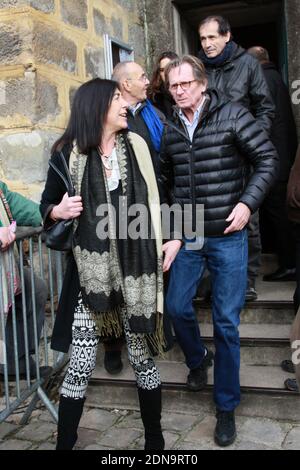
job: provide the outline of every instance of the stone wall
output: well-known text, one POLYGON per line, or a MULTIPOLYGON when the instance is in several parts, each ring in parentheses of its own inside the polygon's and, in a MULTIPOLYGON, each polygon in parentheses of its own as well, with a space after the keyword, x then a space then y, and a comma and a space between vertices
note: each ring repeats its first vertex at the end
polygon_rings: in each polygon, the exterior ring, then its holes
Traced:
POLYGON ((300 4, 298 0, 285 0, 285 6, 287 29, 288 62, 289 68, 289 77, 290 91, 292 98, 294 114, 295 115, 298 133, 299 143, 300 141, 300 33, 299 29, 300 13, 300 4))
POLYGON ((105 33, 134 47, 135 59, 143 65, 145 57, 144 31, 139 8, 141 2, 136 0, 61 0, 0 0, 0 177, 6 181, 10 187, 38 200, 47 171, 50 147, 65 127, 70 109, 70 101, 79 85, 92 77, 105 76, 104 63, 104 47, 103 34, 105 33))
POLYGON ((145 34, 146 38, 147 60, 146 66, 149 73, 152 70, 157 58, 161 52, 169 50, 174 51, 175 49, 175 39, 174 35, 172 2, 169 0, 143 0, 141 3, 140 12, 145 25, 146 23, 145 34))

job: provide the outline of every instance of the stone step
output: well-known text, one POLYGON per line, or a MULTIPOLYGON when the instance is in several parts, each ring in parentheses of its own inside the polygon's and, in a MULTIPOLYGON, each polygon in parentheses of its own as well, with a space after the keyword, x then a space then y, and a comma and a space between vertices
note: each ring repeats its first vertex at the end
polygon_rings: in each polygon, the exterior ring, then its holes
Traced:
MULTIPOLYGON (((246 324, 270 324, 291 325, 294 318, 294 313, 292 301, 256 301, 247 303, 241 312, 240 317, 241 325, 246 324)), ((198 319, 201 324, 208 323, 212 323, 211 304, 199 299, 195 299, 194 304, 198 319)))
MULTIPOLYGON (((249 324, 245 323, 241 323, 239 327, 240 337, 241 343, 247 344, 274 343, 282 344, 289 343, 289 337, 291 328, 291 324, 266 324, 260 323, 259 325, 251 323, 249 324)), ((213 326, 210 322, 205 324, 199 324, 201 332, 202 338, 209 339, 213 337, 213 326)))
MULTIPOLYGON (((271 365, 251 364, 241 363, 240 378, 241 387, 245 391, 257 391, 285 393, 284 380, 292 375, 281 370, 280 365, 271 365)), ((180 388, 185 387, 186 379, 189 370, 183 362, 179 361, 160 360, 156 360, 161 376, 162 382, 167 386, 180 388)), ((116 376, 108 374, 104 368, 102 360, 98 360, 97 365, 91 380, 93 382, 104 382, 115 383, 120 385, 134 383, 135 379, 134 373, 127 359, 123 354, 123 360, 124 366, 122 372, 116 376)), ((213 367, 208 368, 208 385, 213 385, 213 367)))
MULTIPOLYGON (((291 421, 296 423, 300 421, 300 395, 289 392, 270 391, 266 392, 253 390, 246 390, 242 388, 241 402, 236 411, 237 416, 259 417, 285 421, 291 421)), ((87 390, 87 406, 112 409, 139 410, 137 393, 135 384, 132 382, 127 383, 123 382, 113 381, 108 382, 92 381, 87 390)), ((197 414, 206 413, 214 413, 215 409, 213 398, 212 390, 209 386, 204 390, 200 392, 190 392, 183 386, 172 386, 163 385, 163 417, 168 413, 176 412, 197 414)))
MULTIPOLYGON (((268 365, 273 365, 278 367, 283 360, 290 358, 291 354, 290 345, 257 345, 255 344, 251 346, 245 345, 241 345, 241 364, 250 365, 259 365, 263 366, 268 365)), ((171 351, 167 352, 165 356, 164 360, 171 362, 184 362, 184 356, 182 351, 178 345, 174 345, 171 351)), ((210 350, 215 351, 214 345, 212 341, 206 339, 205 344, 210 350)))

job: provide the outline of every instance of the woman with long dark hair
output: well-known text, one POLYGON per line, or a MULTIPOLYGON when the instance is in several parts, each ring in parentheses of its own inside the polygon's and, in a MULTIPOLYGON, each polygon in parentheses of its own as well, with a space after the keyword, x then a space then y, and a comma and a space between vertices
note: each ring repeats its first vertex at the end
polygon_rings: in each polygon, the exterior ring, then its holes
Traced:
POLYGON ((148 88, 148 97, 154 105, 161 111, 162 111, 167 118, 171 118, 173 113, 173 106, 175 103, 171 95, 165 86, 165 76, 164 71, 169 62, 173 60, 179 58, 177 54, 171 51, 166 51, 161 53, 157 60, 153 73, 151 81, 148 88))
POLYGON ((145 142, 138 135, 127 131, 127 104, 122 97, 117 82, 97 78, 81 85, 74 98, 70 118, 66 131, 53 147, 52 162, 64 172, 64 165, 60 164, 61 151, 69 168, 77 195, 69 197, 60 178, 50 166, 41 203, 41 210, 46 227, 60 219, 75 218, 72 253, 68 263, 52 338, 52 348, 66 353, 72 342, 71 360, 60 391, 57 449, 72 449, 77 439, 77 429, 82 412, 88 381, 94 369, 99 338, 125 335, 128 349, 129 361, 135 371, 142 419, 145 429, 145 449, 164 449, 164 441, 160 424, 161 414, 161 383, 159 373, 149 352, 148 343, 158 353, 164 344, 162 323, 163 303, 162 271, 168 269, 177 252, 179 241, 169 241, 164 245, 165 259, 162 263, 162 249, 158 191, 150 155, 145 142), (123 204, 129 208, 139 204, 146 208, 149 216, 144 228, 151 229, 155 237, 122 237, 118 235, 130 226, 132 218, 123 208, 123 204))

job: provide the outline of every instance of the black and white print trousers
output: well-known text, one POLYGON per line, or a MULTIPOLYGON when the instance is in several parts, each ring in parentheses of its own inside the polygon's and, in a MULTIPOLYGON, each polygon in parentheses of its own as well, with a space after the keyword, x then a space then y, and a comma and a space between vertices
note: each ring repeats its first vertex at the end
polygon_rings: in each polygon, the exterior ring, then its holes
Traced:
MULTIPOLYGON (((99 338, 96 333, 95 323, 83 303, 80 295, 78 301, 74 314, 74 321, 72 327, 72 350, 70 362, 60 392, 61 395, 75 399, 84 398, 89 380, 92 374, 96 364, 97 346, 98 348, 99 338)), ((129 361, 134 371, 138 387, 143 389, 150 390, 157 388, 161 383, 159 372, 153 360, 150 355, 144 335, 130 332, 127 319, 123 316, 123 324, 128 352, 129 361)))

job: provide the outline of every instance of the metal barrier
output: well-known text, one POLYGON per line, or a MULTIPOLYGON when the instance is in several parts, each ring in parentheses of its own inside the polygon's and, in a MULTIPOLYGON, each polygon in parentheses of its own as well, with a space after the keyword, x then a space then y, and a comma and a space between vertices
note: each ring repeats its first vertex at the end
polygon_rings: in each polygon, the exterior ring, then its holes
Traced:
POLYGON ((68 359, 67 355, 52 351, 48 340, 53 328, 55 313, 55 309, 62 286, 63 276, 63 258, 61 253, 52 251, 46 247, 42 240, 42 228, 33 228, 23 227, 17 229, 16 242, 6 253, 0 253, 0 374, 1 382, 0 387, 3 391, 0 407, 0 423, 4 420, 22 404, 32 396, 31 400, 21 420, 21 424, 25 424, 28 420, 38 401, 42 401, 53 418, 57 421, 57 410, 47 395, 46 386, 50 379, 55 374, 64 366, 68 359), (48 312, 44 312, 47 300, 48 312))

